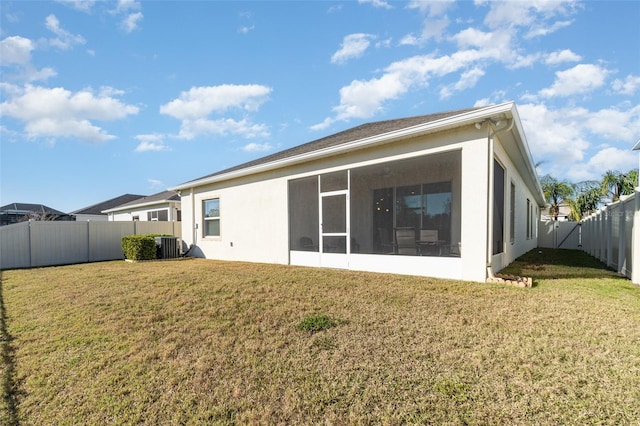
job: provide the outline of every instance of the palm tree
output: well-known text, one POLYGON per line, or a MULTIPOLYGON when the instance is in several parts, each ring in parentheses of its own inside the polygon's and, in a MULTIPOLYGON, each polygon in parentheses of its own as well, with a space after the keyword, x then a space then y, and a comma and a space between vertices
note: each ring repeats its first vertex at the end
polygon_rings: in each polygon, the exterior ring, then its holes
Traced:
POLYGON ((573 189, 571 185, 564 181, 559 181, 551 176, 549 175, 545 175, 540 180, 544 195, 547 201, 551 205, 549 210, 555 221, 558 221, 559 207, 562 201, 568 201, 573 193, 573 189))
POLYGON ((603 176, 601 183, 601 187, 602 195, 610 198, 612 202, 618 201, 621 195, 628 195, 634 193, 635 184, 637 181, 637 170, 632 170, 625 174, 618 171, 608 170, 603 176))
POLYGON ((573 185, 574 194, 576 194, 575 199, 570 199, 566 200, 569 204, 571 211, 570 220, 580 221, 586 215, 591 213, 597 210, 602 198, 600 181, 584 181, 573 185))

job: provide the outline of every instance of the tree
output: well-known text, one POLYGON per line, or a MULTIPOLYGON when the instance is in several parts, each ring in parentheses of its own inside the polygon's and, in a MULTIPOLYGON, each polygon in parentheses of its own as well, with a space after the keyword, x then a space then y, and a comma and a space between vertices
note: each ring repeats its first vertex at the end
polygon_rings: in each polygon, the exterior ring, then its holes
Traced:
POLYGON ((621 195, 628 195, 633 193, 637 180, 637 168, 626 173, 622 173, 616 170, 609 170, 603 175, 601 183, 601 189, 602 195, 609 198, 613 202, 618 201, 621 195))
POLYGON ((573 185, 573 187, 575 198, 567 200, 571 209, 570 220, 580 221, 585 216, 597 210, 600 204, 602 199, 600 182, 596 181, 584 181, 573 185))
POLYGON ((544 175, 540 180, 544 195, 547 201, 550 205, 550 213, 556 222, 558 220, 559 208, 561 202, 569 200, 573 193, 573 189, 571 185, 565 181, 559 181, 551 176, 549 175, 544 175))

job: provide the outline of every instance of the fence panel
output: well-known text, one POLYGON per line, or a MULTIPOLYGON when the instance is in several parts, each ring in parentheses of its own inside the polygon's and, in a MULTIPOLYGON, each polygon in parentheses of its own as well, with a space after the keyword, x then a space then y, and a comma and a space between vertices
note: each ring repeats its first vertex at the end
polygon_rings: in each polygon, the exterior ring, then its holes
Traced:
POLYGON ((87 222, 29 221, 0 227, 0 269, 8 269, 80 263, 95 261, 122 259, 121 238, 126 235, 155 233, 181 236, 181 222, 87 222))
POLYGON ((29 222, 24 222, 0 227, 0 269, 19 268, 30 267, 29 222))
POLYGON ((620 229, 621 224, 625 223, 620 220, 622 212, 622 204, 616 204, 609 209, 608 214, 610 222, 610 249, 609 266, 616 270, 619 270, 620 229))
MULTIPOLYGON (((622 236, 624 240, 624 260, 621 266, 621 271, 625 276, 630 277, 632 276, 632 263, 633 245, 632 241, 634 221, 635 199, 630 199, 625 201, 624 216, 622 219, 624 220, 624 232, 622 236)), ((640 251, 640 246, 636 250, 640 251)), ((639 222, 636 226, 640 226, 639 222)), ((640 256, 639 252, 637 256, 640 256)))
POLYGON ((119 259, 123 259, 122 246, 121 239, 125 236, 134 234, 134 222, 89 222, 89 257, 90 261, 99 261, 119 259))
POLYGON ((136 234, 168 234, 176 236, 180 238, 181 236, 181 222, 172 222, 150 221, 138 221, 140 222, 135 222, 136 234))
POLYGON ((45 221, 31 221, 31 266, 37 267, 42 266, 69 264, 86 262, 89 260, 87 247, 88 237, 88 229, 87 222, 45 221))
POLYGON ((578 249, 581 245, 581 228, 580 223, 575 222, 555 221, 539 221, 538 243, 538 247, 551 248, 578 249))
POLYGON ((607 206, 583 220, 583 238, 587 243, 583 249, 637 284, 640 284, 640 193, 636 188, 636 192, 620 201, 607 206))

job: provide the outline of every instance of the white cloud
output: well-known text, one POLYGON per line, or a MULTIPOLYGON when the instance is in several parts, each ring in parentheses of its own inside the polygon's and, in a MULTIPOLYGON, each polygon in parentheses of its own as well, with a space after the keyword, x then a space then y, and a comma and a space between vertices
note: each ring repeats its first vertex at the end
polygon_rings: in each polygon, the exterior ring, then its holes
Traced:
POLYGON ((246 119, 236 120, 230 118, 214 120, 203 118, 192 120, 188 119, 182 121, 180 131, 178 137, 185 139, 192 139, 199 135, 214 135, 218 136, 237 135, 247 138, 264 137, 270 136, 267 126, 263 124, 255 124, 246 119))
POLYGON ((121 16, 120 27, 124 32, 129 33, 139 29, 139 25, 143 18, 144 17, 141 11, 141 3, 135 0, 119 0, 115 9, 110 12, 113 15, 121 16))
POLYGON ((103 142, 115 138, 104 130, 92 124, 90 120, 110 121, 122 119, 130 115, 139 113, 137 107, 125 104, 113 97, 96 95, 89 89, 73 93, 63 88, 49 88, 27 85, 22 88, 14 86, 12 96, 0 105, 0 114, 11 117, 23 122, 25 134, 29 138, 49 138, 53 140, 60 137, 76 138, 86 142, 95 143, 103 142))
POLYGON ((224 112, 230 109, 242 109, 248 111, 256 111, 263 103, 267 101, 272 89, 266 86, 258 85, 227 85, 213 86, 193 87, 188 91, 181 92, 180 97, 171 101, 160 108, 160 112, 181 120, 203 118, 214 112, 224 112))
POLYGON ((58 19, 55 15, 51 14, 46 17, 45 22, 45 27, 55 34, 57 38, 48 39, 47 44, 62 50, 67 50, 78 44, 85 44, 85 39, 80 35, 74 35, 61 27, 58 19))
POLYGON ((357 33, 345 36, 340 49, 332 55, 331 60, 332 63, 344 63, 351 59, 360 57, 370 45, 371 41, 376 37, 370 34, 357 33))
MULTIPOLYGON (((55 70, 47 67, 38 70, 31 64, 31 53, 35 48, 34 43, 29 39, 18 36, 11 36, 0 41, 0 65, 3 67, 9 67, 14 66, 18 73, 17 75, 11 75, 11 78, 15 80, 30 82, 41 80, 45 80, 56 75, 55 70)), ((4 73, 5 79, 9 73, 4 73)))
POLYGON ((116 8, 113 13, 117 14, 120 13, 126 13, 132 10, 140 10, 141 6, 140 2, 139 2, 135 0, 118 0, 116 8))
POLYGON ((239 120, 230 118, 210 119, 209 115, 216 113, 224 113, 230 110, 242 110, 248 112, 257 111, 262 104, 268 100, 268 95, 273 91, 270 87, 259 85, 231 85, 227 84, 218 86, 193 87, 188 91, 181 92, 179 97, 160 107, 160 112, 181 120, 179 138, 190 139, 202 134, 212 134, 222 136, 229 134, 240 135, 247 138, 270 136, 266 125, 253 123, 246 118, 239 120))
POLYGON ((586 163, 586 169, 592 174, 599 176, 603 175, 607 170, 615 170, 626 171, 637 168, 637 158, 633 155, 629 155, 629 150, 624 150, 613 147, 605 147, 598 152, 586 163))
POLYGON ((252 26, 241 26, 238 30, 238 32, 242 34, 246 34, 254 30, 255 29, 255 25, 250 25, 252 26))
POLYGON ((383 0, 358 0, 358 3, 363 4, 370 4, 374 7, 376 8, 393 9, 393 6, 387 2, 383 0))
POLYGON ((20 36, 11 36, 0 41, 0 64, 5 65, 12 64, 25 65, 29 64, 31 60, 31 51, 35 48, 31 40, 20 36))
POLYGON ((164 136, 156 133, 152 134, 144 134, 135 136, 136 139, 140 141, 139 145, 136 147, 135 152, 162 151, 171 151, 170 147, 164 144, 164 136))
POLYGON ((57 2, 65 5, 74 9, 87 13, 91 12, 92 9, 95 3, 95 0, 56 0, 57 2))
POLYGON ((540 95, 547 98, 562 96, 568 96, 587 93, 602 86, 604 83, 609 71, 599 66, 591 64, 579 64, 574 67, 564 71, 559 71, 555 73, 556 79, 551 87, 543 89, 539 92, 540 95))
POLYGON ((475 86, 480 78, 486 74, 481 68, 475 67, 473 69, 463 72, 460 77, 459 81, 454 84, 445 87, 440 90, 440 98, 443 99, 447 98, 456 93, 475 86))
POLYGON ((532 151, 544 159, 549 159, 550 166, 557 167, 564 169, 567 165, 582 161, 589 144, 584 135, 584 129, 580 124, 584 118, 585 110, 553 110, 542 104, 525 104, 518 107, 527 139, 532 151))
POLYGON ((570 26, 574 22, 570 20, 568 21, 560 21, 554 22, 551 26, 544 23, 534 26, 525 34, 524 38, 528 39, 540 36, 544 36, 552 33, 562 28, 570 26))
POLYGON ((628 148, 640 132, 640 104, 627 109, 604 109, 593 112, 581 107, 553 109, 541 104, 525 104, 518 107, 529 145, 538 158, 533 159, 545 161, 543 174, 550 173, 557 176, 567 176, 570 180, 577 181, 588 179, 598 179, 605 170, 607 165, 613 165, 617 162, 623 165, 628 161, 619 152, 624 151, 627 158, 632 158, 635 164, 638 158, 630 154, 628 148), (597 147, 594 141, 600 141, 604 138, 610 141, 609 145, 597 147), (605 157, 606 152, 612 155, 610 160, 605 157), (592 154, 598 148, 598 153, 592 154), (615 147, 616 143, 622 147, 615 147))
POLYGON ((612 83, 612 87, 615 92, 619 94, 626 95, 634 95, 640 87, 640 76, 629 75, 624 79, 617 79, 612 83))
POLYGON ((135 12, 137 13, 132 13, 123 18, 120 24, 121 27, 126 33, 130 33, 134 31, 139 28, 139 23, 143 18, 142 12, 135 12))
POLYGON ((582 58, 581 56, 573 52, 569 49, 564 49, 564 50, 552 52, 546 56, 545 63, 550 65, 554 65, 566 62, 576 62, 581 60, 582 58))
POLYGON ((259 143, 249 143, 243 147, 243 150, 247 152, 266 152, 270 151, 274 148, 271 144, 267 143, 257 144, 259 143))
POLYGON ((407 6, 407 8, 412 9, 419 9, 421 13, 426 14, 429 16, 439 16, 443 15, 451 8, 455 5, 455 0, 443 0, 433 1, 415 0, 411 0, 407 6))
POLYGON ((563 26, 565 21, 558 22, 552 22, 556 16, 565 16, 571 14, 578 6, 574 0, 559 0, 555 1, 497 1, 485 2, 490 5, 490 9, 486 16, 484 21, 490 28, 522 26, 531 28, 530 32, 540 32, 539 28, 545 27, 554 31, 563 26))
POLYGON ((150 177, 147 181, 149 185, 150 188, 155 189, 161 188, 164 187, 164 183, 160 180, 151 178, 150 177))
MULTIPOLYGON (((336 117, 326 119, 322 122, 310 127, 315 130, 324 129, 336 121, 346 121, 352 118, 366 119, 371 117, 382 109, 383 105, 386 101, 396 99, 410 90, 428 86, 430 79, 453 73, 466 68, 478 61, 499 55, 497 51, 469 49, 456 52, 454 54, 437 57, 432 55, 416 56, 399 61, 393 63, 383 70, 383 74, 379 77, 364 81, 360 80, 355 80, 340 89, 340 104, 333 108, 336 117)), ((469 75, 469 77, 477 76, 477 71, 469 75)))

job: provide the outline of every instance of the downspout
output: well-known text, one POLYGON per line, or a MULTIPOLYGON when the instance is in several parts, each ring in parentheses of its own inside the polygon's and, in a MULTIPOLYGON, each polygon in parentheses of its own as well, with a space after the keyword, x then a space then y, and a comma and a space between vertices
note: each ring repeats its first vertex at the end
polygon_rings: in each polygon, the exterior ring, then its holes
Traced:
POLYGON ((500 133, 511 130, 514 124, 514 121, 512 117, 505 126, 497 129, 492 128, 501 122, 490 119, 486 119, 480 123, 476 123, 476 128, 480 129, 486 122, 492 131, 488 135, 488 165, 487 188, 487 205, 486 248, 486 274, 488 279, 495 278, 492 268, 492 259, 493 255, 492 250, 493 226, 493 205, 494 199, 493 195, 494 153, 494 137, 500 133))

